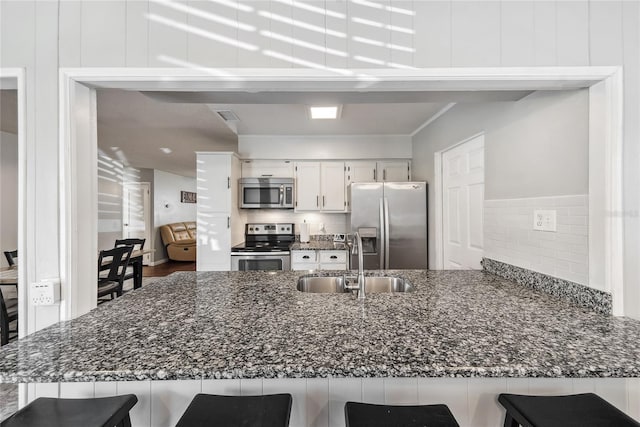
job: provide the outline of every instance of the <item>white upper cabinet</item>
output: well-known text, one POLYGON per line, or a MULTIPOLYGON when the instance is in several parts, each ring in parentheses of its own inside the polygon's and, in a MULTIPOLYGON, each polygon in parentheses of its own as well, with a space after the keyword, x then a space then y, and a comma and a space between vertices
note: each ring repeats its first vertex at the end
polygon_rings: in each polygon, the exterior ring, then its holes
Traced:
POLYGON ((220 154, 198 153, 197 160, 197 207, 199 211, 218 212, 229 212, 231 208, 231 192, 232 184, 231 180, 232 170, 232 156, 228 155, 220 154))
POLYGON ((344 212, 346 207, 345 198, 344 175, 344 162, 297 162, 295 165, 296 204, 295 211, 313 211, 344 212))
POLYGON ((320 162, 296 162, 295 169, 296 174, 295 179, 296 198, 295 211, 315 211, 320 210, 320 162))
POLYGON ((404 160, 400 161, 377 161, 377 182, 403 182, 410 181, 411 177, 410 164, 410 160, 404 160))
POLYGON ((268 177, 283 178, 294 178, 294 173, 293 162, 286 160, 242 160, 242 177, 245 178, 249 177, 252 178, 268 177))
POLYGON ((346 207, 345 198, 344 175, 344 162, 321 162, 321 189, 322 195, 321 206, 321 210, 326 211, 344 211, 346 207))
POLYGON ((377 161, 351 161, 345 163, 346 170, 345 171, 345 184, 348 185, 354 182, 375 182, 377 173, 377 161))

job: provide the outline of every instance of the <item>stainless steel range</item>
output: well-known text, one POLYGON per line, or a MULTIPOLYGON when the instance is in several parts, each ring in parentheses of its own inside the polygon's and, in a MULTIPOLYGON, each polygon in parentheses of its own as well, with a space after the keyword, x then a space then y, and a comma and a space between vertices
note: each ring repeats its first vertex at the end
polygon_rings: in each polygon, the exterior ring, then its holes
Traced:
POLYGON ((231 270, 236 271, 275 270, 290 270, 290 256, 289 245, 295 241, 294 224, 290 223, 250 223, 245 225, 245 243, 232 247, 231 252, 231 270))

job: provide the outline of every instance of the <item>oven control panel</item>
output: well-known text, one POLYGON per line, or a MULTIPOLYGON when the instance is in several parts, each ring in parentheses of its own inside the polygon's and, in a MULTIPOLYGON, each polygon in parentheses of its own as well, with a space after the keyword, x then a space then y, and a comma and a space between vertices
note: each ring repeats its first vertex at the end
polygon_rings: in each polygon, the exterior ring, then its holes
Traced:
POLYGON ((294 223, 250 223, 245 225, 245 235, 294 235, 294 223))

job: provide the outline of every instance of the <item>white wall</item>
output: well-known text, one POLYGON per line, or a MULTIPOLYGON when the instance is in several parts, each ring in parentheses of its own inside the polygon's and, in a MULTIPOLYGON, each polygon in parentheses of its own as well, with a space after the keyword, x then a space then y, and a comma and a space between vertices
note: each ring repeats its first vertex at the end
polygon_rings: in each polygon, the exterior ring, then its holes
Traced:
POLYGON ((153 192, 154 196, 153 206, 154 238, 155 247, 154 262, 156 263, 163 260, 168 259, 158 228, 162 225, 176 222, 191 221, 196 221, 196 203, 181 203, 181 191, 185 191, 196 192, 196 179, 177 175, 171 173, 158 170, 154 170, 153 192))
POLYGON ((238 153, 240 158, 247 159, 373 159, 396 158, 411 158, 412 150, 412 140, 410 136, 404 135, 366 135, 356 136, 352 135, 344 136, 337 135, 317 136, 241 135, 238 139, 238 153))
MULTIPOLYGON (((0 131, 0 252, 13 250, 17 249, 18 231, 18 135, 11 133, 0 131)), ((3 253, 0 253, 0 266, 3 267, 9 266, 3 253)))
MULTIPOLYGON (((392 12, 391 8, 373 8, 345 1, 321 1, 314 3, 335 13, 326 17, 276 1, 261 0, 241 1, 238 9, 206 1, 189 1, 181 11, 153 1, 48 1, 0 1, 0 66, 26 68, 26 142, 35 168, 26 172, 34 182, 27 209, 35 214, 25 228, 37 231, 31 244, 35 251, 32 281, 59 276, 59 249, 58 181, 58 141, 58 67, 329 67, 352 68, 410 66, 419 67, 624 65, 624 183, 625 271, 625 304, 628 313, 640 316, 640 235, 640 193, 636 190, 640 177, 640 20, 639 2, 577 0, 548 2, 526 1, 393 1, 393 7, 411 9, 415 15, 392 12), (270 19, 262 12, 268 11, 323 27, 334 32, 325 34, 270 19), (249 25, 239 29, 198 17, 194 9, 204 10, 249 25), (270 39, 258 30, 265 29, 280 32, 294 39, 316 44, 320 50, 270 39), (380 21, 388 28, 365 25, 352 21, 356 17, 380 21), (247 44, 238 47, 223 41, 214 34, 225 35, 247 44), (377 46, 364 44, 351 37, 356 35, 381 41, 377 46), (173 22, 174 26, 151 19, 147 14, 164 17, 173 22), (404 32, 389 30, 392 25, 409 29, 404 32), (395 50, 393 45, 403 45, 409 49, 395 50)), ((38 324, 49 324, 52 310, 39 309, 35 315, 48 317, 38 324)))
MULTIPOLYGON (((458 104, 413 137, 413 179, 434 183, 434 153, 443 150, 480 132, 485 132, 485 199, 504 199, 583 194, 588 194, 588 94, 586 90, 534 93, 516 102, 477 104, 458 104)), ((429 233, 429 264, 435 267, 435 191, 430 187, 428 209, 429 233)))
POLYGON ((488 258, 542 273, 605 291, 601 283, 590 281, 589 270, 589 243, 588 218, 589 199, 587 195, 538 197, 484 200, 484 256, 488 258), (557 232, 536 231, 532 229, 534 210, 555 210, 557 215, 557 232))
POLYGON ((98 180, 98 250, 104 250, 113 248, 115 240, 122 238, 123 200, 123 192, 124 168, 121 162, 113 158, 99 149, 97 162, 98 180))

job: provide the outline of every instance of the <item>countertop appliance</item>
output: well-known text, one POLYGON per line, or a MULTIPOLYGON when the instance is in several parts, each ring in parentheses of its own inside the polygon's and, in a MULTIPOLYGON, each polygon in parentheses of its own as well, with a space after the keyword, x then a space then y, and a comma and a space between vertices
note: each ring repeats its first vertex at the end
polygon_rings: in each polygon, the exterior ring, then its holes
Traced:
POLYGON ((294 209, 294 178, 283 178, 265 177, 263 178, 241 178, 239 181, 239 208, 252 209, 266 208, 271 209, 294 209))
POLYGON ((290 254, 289 247, 295 240, 294 227, 294 223, 249 223, 245 225, 245 242, 231 248, 231 267, 232 271, 277 270, 290 270, 290 254))
MULTIPOLYGON (((427 182, 372 182, 370 183, 354 183, 350 185, 351 212, 349 216, 351 234, 359 232, 363 244, 364 269, 427 269, 427 182)), ((358 256, 351 253, 351 268, 358 268, 358 256)))

